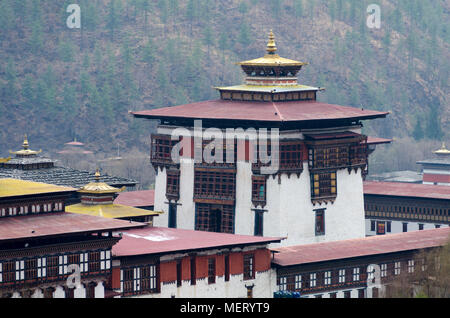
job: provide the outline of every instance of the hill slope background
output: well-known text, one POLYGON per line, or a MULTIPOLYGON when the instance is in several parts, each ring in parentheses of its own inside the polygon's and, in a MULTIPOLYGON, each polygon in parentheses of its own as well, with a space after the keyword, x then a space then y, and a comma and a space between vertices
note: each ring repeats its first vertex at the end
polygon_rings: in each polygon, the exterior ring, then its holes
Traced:
MULTIPOLYGON (((128 110, 139 110, 218 98, 214 85, 230 85, 242 82, 243 74, 235 62, 263 56, 269 30, 274 29, 279 55, 310 63, 300 72, 299 81, 303 84, 326 87, 319 97, 321 101, 370 109, 391 111, 390 118, 367 123, 364 132, 374 136, 395 138, 395 143, 376 152, 371 159, 372 172, 396 169, 416 169, 415 162, 426 157, 450 136, 449 79, 450 67, 450 31, 449 24, 450 0, 381 0, 377 2, 381 8, 381 29, 369 29, 366 24, 368 5, 375 1, 357 0, 218 0, 71 0, 67 1, 23 0, 1 0, 0 5, 0 126, 0 156, 18 147, 27 133, 33 148, 42 148, 48 154, 54 154, 64 143, 77 138, 97 153, 97 159, 114 155, 119 147, 121 153, 144 158, 149 150, 149 137, 154 124, 133 118, 128 114, 128 110), (66 26, 67 6, 75 2, 81 6, 82 29, 70 29, 66 26)), ((150 181, 143 181, 137 168, 134 173, 122 170, 115 173, 139 179, 146 187, 150 181)))

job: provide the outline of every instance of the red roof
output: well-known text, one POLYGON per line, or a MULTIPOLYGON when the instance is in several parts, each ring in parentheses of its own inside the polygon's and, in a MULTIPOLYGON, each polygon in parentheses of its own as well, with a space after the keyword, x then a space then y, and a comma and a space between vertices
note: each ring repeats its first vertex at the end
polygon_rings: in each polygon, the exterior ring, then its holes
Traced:
POLYGON ((114 201, 114 204, 120 204, 133 207, 139 207, 154 206, 154 200, 155 190, 144 190, 142 191, 133 191, 120 193, 114 201))
POLYGON ((93 216, 75 214, 64 212, 56 213, 8 217, 0 218, 0 240, 7 240, 28 238, 60 235, 80 233, 92 233, 100 231, 110 231, 130 229, 145 226, 145 224, 139 223, 93 216))
POLYGON ((357 239, 345 240, 332 242, 318 243, 278 248, 271 250, 279 252, 274 255, 273 263, 282 266, 288 266, 350 258, 390 253, 434 247, 445 245, 448 241, 450 237, 450 227, 445 228, 417 231, 402 233, 368 237, 357 239))
POLYGON ((278 122, 301 121, 326 120, 343 119, 372 119, 386 116, 389 112, 381 112, 350 107, 329 104, 313 101, 262 102, 245 101, 210 100, 206 101, 183 105, 170 107, 166 107, 143 111, 131 112, 135 117, 156 118, 180 118, 203 119, 212 119, 221 120, 225 119, 236 120, 259 121, 278 122))
POLYGON ((223 247, 241 245, 266 244, 276 242, 280 242, 282 238, 272 238, 231 234, 168 228, 158 227, 146 227, 146 228, 131 230, 123 232, 122 238, 113 248, 113 256, 127 256, 165 253, 192 250, 216 248, 223 247))
POLYGON ((445 186, 435 185, 419 184, 400 182, 391 182, 369 181, 364 181, 364 195, 377 195, 392 196, 411 197, 424 198, 439 199, 450 200, 450 186, 445 186))

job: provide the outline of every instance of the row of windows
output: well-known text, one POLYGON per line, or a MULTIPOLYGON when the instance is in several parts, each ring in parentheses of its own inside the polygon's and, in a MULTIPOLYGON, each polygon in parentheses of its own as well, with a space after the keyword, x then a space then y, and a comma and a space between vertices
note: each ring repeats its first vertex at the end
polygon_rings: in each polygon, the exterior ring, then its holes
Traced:
POLYGON ((62 202, 55 202, 51 203, 37 204, 18 206, 10 207, 0 207, 0 217, 3 217, 19 215, 26 215, 30 213, 32 214, 44 212, 62 212, 64 206, 62 202))
MULTIPOLYGON (((304 291, 309 289, 313 289, 321 287, 332 287, 332 285, 336 285, 354 283, 364 283, 372 280, 375 278, 376 268, 373 264, 367 266, 366 271, 364 267, 345 268, 337 270, 330 270, 326 271, 292 275, 288 276, 278 276, 278 287, 280 291, 304 291)), ((418 264, 414 259, 410 259, 405 262, 397 261, 388 266, 388 263, 379 264, 380 274, 381 279, 390 276, 399 276, 404 269, 409 273, 414 273, 418 264)), ((426 270, 426 265, 422 261, 421 266, 422 271, 426 270)))
POLYGON ((428 207, 418 206, 394 205, 388 204, 366 203, 365 208, 366 211, 381 212, 392 212, 409 213, 420 214, 440 216, 449 216, 449 208, 428 207))
POLYGON ((332 169, 346 167, 356 165, 366 165, 367 161, 367 144, 363 143, 359 144, 355 144, 347 145, 317 146, 309 149, 309 167, 312 169, 332 169))
MULTIPOLYGON (((375 230, 377 235, 383 235, 387 233, 391 233, 392 223, 391 221, 379 221, 371 220, 370 227, 370 231, 374 232, 375 230)), ((402 226, 402 232, 408 232, 408 223, 403 221, 402 226)), ((418 226, 418 230, 424 230, 424 224, 419 222, 418 226)), ((440 224, 436 224, 434 228, 440 228, 441 226, 440 224)))
POLYGON ((92 273, 105 271, 111 269, 111 254, 110 250, 103 250, 90 252, 66 254, 16 260, 4 261, 0 262, 0 283, 16 283, 31 280, 43 280, 60 278, 68 274, 68 266, 71 264, 79 265, 80 273, 92 273))

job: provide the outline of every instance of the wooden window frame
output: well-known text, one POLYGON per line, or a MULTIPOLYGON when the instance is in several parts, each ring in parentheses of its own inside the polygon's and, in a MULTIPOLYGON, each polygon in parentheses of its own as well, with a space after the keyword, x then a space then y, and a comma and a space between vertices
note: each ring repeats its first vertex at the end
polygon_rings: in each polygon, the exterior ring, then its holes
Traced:
POLYGON ((331 198, 335 198, 337 195, 337 171, 331 172, 319 172, 311 173, 311 195, 312 199, 331 198))
POLYGON ((259 206, 263 207, 266 205, 267 189, 267 180, 266 176, 256 175, 252 175, 252 202, 254 206, 259 206))
POLYGON ((252 253, 248 253, 243 255, 243 279, 246 280, 250 280, 255 278, 255 255, 252 253))
POLYGON ((208 260, 207 265, 208 263, 208 284, 215 284, 216 280, 216 261, 215 257, 209 257, 208 260))
POLYGON ((317 209, 319 210, 314 210, 315 214, 315 236, 324 236, 325 234, 325 210, 327 209, 317 209))

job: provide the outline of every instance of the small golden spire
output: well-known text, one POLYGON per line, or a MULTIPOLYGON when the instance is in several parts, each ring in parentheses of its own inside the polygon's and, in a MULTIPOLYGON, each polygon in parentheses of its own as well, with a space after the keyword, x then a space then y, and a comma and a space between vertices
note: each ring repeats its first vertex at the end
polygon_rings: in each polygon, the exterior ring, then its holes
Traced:
POLYGON ((277 49, 275 41, 275 37, 271 28, 269 35, 269 40, 267 45, 267 49, 268 54, 276 54, 274 53, 278 50, 277 49))
POLYGON ((95 174, 95 178, 96 182, 99 182, 100 180, 100 172, 98 167, 95 174))
POLYGON ((446 147, 445 141, 444 143, 443 141, 441 149, 434 151, 435 154, 440 155, 450 155, 450 149, 449 151, 446 147))
POLYGON ((27 138, 27 134, 24 135, 24 140, 22 146, 26 151, 29 147, 28 139, 27 138))

